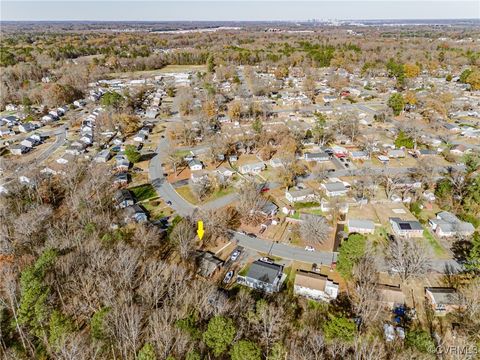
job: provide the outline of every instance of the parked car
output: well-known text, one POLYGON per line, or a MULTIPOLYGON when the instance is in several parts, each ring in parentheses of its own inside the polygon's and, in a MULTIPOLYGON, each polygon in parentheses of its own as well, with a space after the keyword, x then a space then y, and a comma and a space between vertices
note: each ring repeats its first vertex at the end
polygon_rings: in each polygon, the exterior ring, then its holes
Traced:
POLYGON ((234 271, 232 270, 228 272, 227 273, 224 278, 223 281, 223 283, 227 284, 231 281, 234 274, 234 271))
POLYGON ((231 254, 230 259, 232 261, 236 261, 239 257, 241 253, 238 249, 236 250, 231 254))

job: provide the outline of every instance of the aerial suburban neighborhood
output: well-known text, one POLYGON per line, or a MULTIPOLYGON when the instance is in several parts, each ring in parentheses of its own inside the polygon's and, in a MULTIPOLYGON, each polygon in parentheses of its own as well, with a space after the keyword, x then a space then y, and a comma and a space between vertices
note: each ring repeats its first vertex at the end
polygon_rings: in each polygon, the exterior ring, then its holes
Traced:
POLYGON ((8 359, 300 359, 476 359, 480 351, 480 29, 478 22, 404 24, 339 22, 217 23, 3 23, 1 32, 0 159, 0 311, 1 353, 8 359))

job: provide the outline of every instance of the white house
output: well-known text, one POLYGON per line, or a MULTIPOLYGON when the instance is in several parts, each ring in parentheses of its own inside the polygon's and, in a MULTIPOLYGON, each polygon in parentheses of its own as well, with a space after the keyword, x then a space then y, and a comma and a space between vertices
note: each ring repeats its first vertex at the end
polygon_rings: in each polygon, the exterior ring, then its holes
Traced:
POLYGON ((285 193, 285 197, 290 203, 301 202, 307 202, 315 199, 315 195, 313 190, 311 189, 298 189, 294 188, 294 189, 287 190, 285 193))
POLYGON ((14 145, 10 147, 9 146, 9 151, 14 155, 21 155, 27 153, 29 150, 29 148, 23 145, 19 144, 18 145, 14 145))
POLYGON ((339 284, 328 278, 327 276, 316 273, 303 270, 297 270, 294 283, 294 294, 302 296, 315 300, 326 301, 328 302, 337 298, 339 291, 339 284))
POLYGON ((265 164, 262 162, 257 162, 259 163, 250 164, 246 164, 239 167, 239 170, 241 174, 257 174, 264 170, 265 168, 265 164))
POLYGON ((402 149, 390 149, 392 150, 388 150, 387 155, 391 158, 404 158, 405 156, 405 151, 402 149))
POLYGON ((353 151, 349 153, 352 160, 368 160, 369 158, 368 153, 364 151, 353 151))
POLYGON ((348 190, 342 182, 333 182, 329 183, 325 183, 320 186, 324 189, 326 195, 329 197, 344 196, 347 194, 348 190))
POLYGON ((138 133, 134 136, 133 141, 143 143, 147 139, 147 135, 144 133, 140 133, 140 132, 138 133))
POLYGON ((424 229, 418 221, 414 220, 402 220, 399 218, 391 218, 389 219, 392 229, 393 233, 398 236, 407 237, 409 238, 414 237, 423 237, 423 233, 424 229))
POLYGON ((19 131, 23 133, 31 132, 32 131, 36 129, 36 126, 33 124, 28 122, 19 125, 19 131))
POLYGON ((316 161, 318 162, 327 161, 330 159, 328 154, 324 152, 318 152, 312 153, 308 152, 304 154, 304 159, 308 162, 316 161))
POLYGON ((97 154, 94 159, 96 163, 104 163, 108 161, 111 157, 111 154, 109 149, 104 149, 97 154))
POLYGON ((443 211, 438 213, 434 219, 429 219, 429 224, 434 232, 439 236, 444 237, 449 237, 453 236, 458 235, 468 236, 473 234, 475 230, 474 226, 471 223, 462 221, 456 216, 452 213, 445 211, 443 211))
POLYGON ((216 172, 220 175, 224 177, 230 178, 229 177, 233 176, 234 172, 231 170, 227 168, 223 167, 220 167, 215 170, 215 172, 216 172))
POLYGON ((193 159, 189 161, 188 165, 191 171, 198 171, 203 169, 203 165, 200 161, 196 159, 193 159))

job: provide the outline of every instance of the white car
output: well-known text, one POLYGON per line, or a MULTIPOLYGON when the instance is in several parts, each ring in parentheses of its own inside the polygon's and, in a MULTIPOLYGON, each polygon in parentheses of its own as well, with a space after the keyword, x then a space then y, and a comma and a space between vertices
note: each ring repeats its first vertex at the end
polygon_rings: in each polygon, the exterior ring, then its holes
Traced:
POLYGON ((305 249, 305 251, 313 252, 316 250, 311 246, 306 246, 305 249))
POLYGON ((223 283, 228 284, 231 280, 234 274, 234 271, 228 271, 223 280, 223 283))
POLYGON ((231 254, 230 259, 232 261, 236 261, 238 258, 241 252, 238 250, 236 250, 231 254))

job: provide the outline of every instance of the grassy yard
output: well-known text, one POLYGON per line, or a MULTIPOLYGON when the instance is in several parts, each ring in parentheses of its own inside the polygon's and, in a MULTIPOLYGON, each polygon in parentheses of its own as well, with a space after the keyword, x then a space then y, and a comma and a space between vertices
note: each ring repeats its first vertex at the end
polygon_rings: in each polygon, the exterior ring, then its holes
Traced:
POLYGON ((156 220, 169 216, 173 215, 174 212, 162 202, 157 200, 152 200, 142 204, 144 207, 149 213, 150 218, 154 220, 156 220))
POLYGON ((301 203, 295 203, 294 208, 296 209, 294 210, 298 210, 306 208, 318 207, 320 204, 317 202, 305 202, 301 203))
POLYGON ((176 152, 175 150, 175 155, 179 157, 183 157, 181 158, 188 156, 186 155, 191 155, 191 151, 189 150, 177 150, 176 152))
POLYGON ((129 189, 133 194, 137 201, 140 202, 157 197, 158 196, 154 188, 151 184, 143 184, 145 185, 141 185, 133 187, 129 189))
POLYGON ((435 237, 429 230, 425 229, 423 233, 423 235, 426 240, 433 250, 435 255, 439 257, 444 257, 447 255, 445 250, 438 241, 435 237))
POLYGON ((192 192, 189 186, 187 185, 183 186, 182 186, 175 189, 179 195, 185 199, 187 201, 192 204, 198 204, 199 202, 195 195, 192 192))

